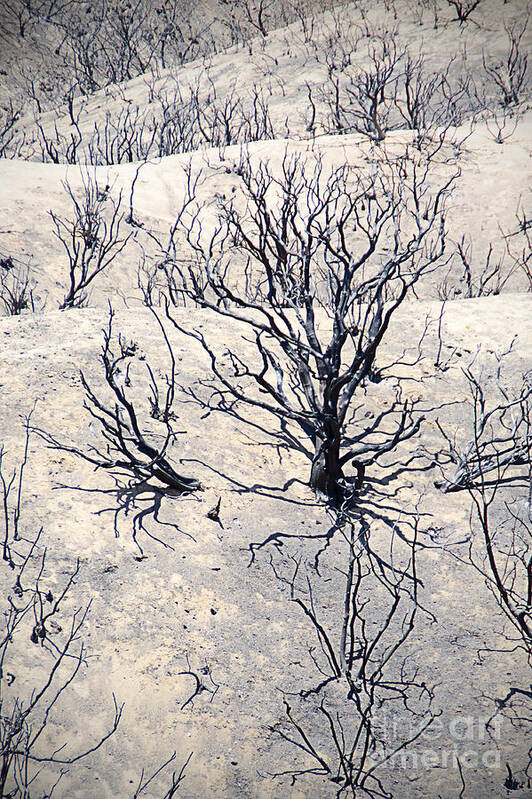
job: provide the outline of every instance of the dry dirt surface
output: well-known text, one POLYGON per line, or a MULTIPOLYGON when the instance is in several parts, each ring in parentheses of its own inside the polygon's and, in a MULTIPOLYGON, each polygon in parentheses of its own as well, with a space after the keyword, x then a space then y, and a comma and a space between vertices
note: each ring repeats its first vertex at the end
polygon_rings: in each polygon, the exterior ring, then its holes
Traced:
MULTIPOLYGON (((21 39, 12 12, 30 4, 13 2, 5 8, 2 103, 25 101, 0 164, 0 530, 3 558, 0 568, 0 794, 9 797, 55 798, 312 799, 341 796, 411 799, 524 799, 532 788, 530 639, 513 624, 492 574, 476 500, 485 499, 496 562, 506 591, 521 592, 516 614, 530 623, 532 499, 532 311, 529 202, 531 113, 527 65, 516 102, 503 104, 485 66, 508 58, 509 30, 524 30, 518 44, 523 57, 530 42, 527 5, 519 0, 481 0, 463 24, 454 17, 473 2, 354 2, 321 12, 319 4, 285 3, 285 19, 273 13, 282 3, 241 2, 241 39, 180 64, 152 64, 152 70, 74 97, 75 125, 59 94, 47 93, 40 115, 29 98, 27 74, 37 75, 60 30, 38 19, 21 39), (172 252, 165 244, 193 183, 203 238, 217 230, 219 208, 232 206, 250 222, 242 183, 243 163, 257 176, 266 164, 276 193, 288 161, 328 173, 343 169, 356 176, 401 175, 407 185, 410 165, 430 166, 427 192, 455 178, 446 202, 445 252, 400 303, 378 348, 373 371, 354 396, 345 432, 354 447, 374 425, 376 439, 391 438, 402 408, 417 420, 412 432, 367 467, 353 497, 341 506, 310 490, 308 442, 300 431, 290 444, 278 419, 259 404, 265 393, 252 386, 253 407, 225 400, 201 337, 234 377, 243 363, 276 375, 274 359, 262 362, 253 331, 225 313, 230 304, 199 308, 182 289, 165 319, 170 262, 188 263, 194 255, 177 233, 172 252), (334 130, 326 101, 328 76, 357 75, 383 40, 394 43, 403 73, 408 53, 425 59, 426 75, 443 75, 449 63, 458 116, 432 124, 421 146, 406 125, 391 124, 382 141, 358 129, 334 130), (89 144, 132 108, 145 132, 176 86, 184 98, 193 86, 201 108, 260 90, 272 123, 254 138, 244 126, 229 143, 197 134, 190 147, 106 160, 89 144), (183 493, 156 480, 138 481, 128 469, 98 467, 107 444, 87 386, 110 420, 118 398, 106 381, 101 356, 112 307, 112 351, 127 353, 115 377, 136 410, 145 439, 159 447, 166 433, 160 406, 173 370, 175 379, 167 457, 179 474, 198 480, 201 488, 183 493), (117 255, 71 307, 60 309, 68 292, 68 260, 76 247, 53 218, 69 222, 91 186, 109 233, 113 209, 118 210, 117 255), (522 446, 521 456, 508 465, 496 440, 491 470, 460 490, 445 492, 436 484, 454 473, 448 453, 463 453, 471 443, 475 424, 472 381, 483 389, 484 410, 508 405, 507 416, 489 416, 483 434, 522 446), (255 22, 261 5, 268 8, 266 36, 247 22, 246 8, 255 22), (81 138, 73 164, 61 149, 72 134, 81 138), (13 298, 25 283, 26 300, 15 314, 13 298), (57 145, 57 159, 44 156, 39 142, 57 145), (318 108, 311 125, 310 90, 318 108)), ((232 279, 242 291, 254 274, 236 247, 228 253, 232 279)), ((317 331, 325 337, 333 324, 325 302, 316 310, 317 331)), ((56 53, 48 66, 55 82, 67 74, 56 53)), ((378 246, 384 260, 394 247, 392 235, 378 246)), ((216 4, 204 4, 223 34, 216 4)), ((316 297, 328 288, 317 280, 316 297)))

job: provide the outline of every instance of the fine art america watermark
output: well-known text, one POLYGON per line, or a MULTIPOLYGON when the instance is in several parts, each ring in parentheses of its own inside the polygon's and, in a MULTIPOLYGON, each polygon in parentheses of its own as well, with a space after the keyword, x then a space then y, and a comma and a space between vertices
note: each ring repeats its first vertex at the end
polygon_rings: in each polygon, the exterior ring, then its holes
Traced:
POLYGON ((372 759, 377 762, 381 760, 394 767, 414 770, 436 768, 469 769, 485 768, 490 769, 500 768, 501 762, 501 754, 497 744, 501 737, 501 719, 496 717, 463 715, 456 714, 444 721, 441 717, 435 718, 431 724, 421 732, 405 721, 392 716, 384 720, 384 725, 379 729, 381 739, 387 742, 387 752, 375 753, 372 759), (402 746, 405 741, 411 741, 410 745, 402 746))

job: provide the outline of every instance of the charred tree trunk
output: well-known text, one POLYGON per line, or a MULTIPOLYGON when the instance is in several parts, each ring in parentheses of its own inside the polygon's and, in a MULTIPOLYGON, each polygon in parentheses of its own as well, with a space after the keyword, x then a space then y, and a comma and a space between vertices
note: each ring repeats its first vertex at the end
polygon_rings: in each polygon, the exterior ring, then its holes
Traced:
POLYGON ((341 455, 341 425, 336 421, 329 424, 327 430, 321 435, 316 436, 314 442, 314 457, 312 463, 309 484, 313 491, 332 500, 337 500, 345 498, 346 492, 358 491, 363 485, 365 474, 365 465, 362 461, 356 460, 356 453, 348 453, 341 455), (356 474, 345 476, 344 467, 349 463, 354 470, 356 474))
POLYGON ((314 444, 315 452, 311 467, 310 486, 315 492, 332 499, 337 498, 341 492, 339 482, 343 476, 340 460, 340 430, 338 424, 329 423, 321 436, 316 436, 314 444))

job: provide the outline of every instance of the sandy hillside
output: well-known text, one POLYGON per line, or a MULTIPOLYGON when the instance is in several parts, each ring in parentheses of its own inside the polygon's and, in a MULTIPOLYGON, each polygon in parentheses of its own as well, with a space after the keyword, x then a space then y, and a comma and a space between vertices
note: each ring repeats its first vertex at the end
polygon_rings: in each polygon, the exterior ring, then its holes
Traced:
MULTIPOLYGON (((58 689, 78 662, 76 677, 31 719, 34 731, 45 721, 28 766, 34 778, 28 794, 16 793, 12 776, 2 795, 42 797, 60 777, 54 798, 167 797, 171 778, 193 752, 175 796, 187 799, 295 799, 336 796, 391 796, 401 799, 528 796, 531 788, 529 663, 521 641, 486 584, 483 539, 468 490, 443 493, 434 483, 451 473, 442 429, 462 452, 471 439, 473 413, 467 368, 477 375, 489 405, 516 396, 531 383, 532 303, 525 208, 529 197, 531 113, 526 80, 517 106, 507 109, 501 142, 495 134, 503 114, 492 84, 482 84, 483 59, 502 60, 507 52, 507 29, 526 20, 525 3, 483 0, 471 21, 459 26, 449 3, 397 3, 354 4, 313 17, 313 29, 300 19, 176 68, 164 67, 76 98, 76 125, 63 104, 37 114, 29 102, 16 124, 17 145, 0 160, 0 253, 4 292, 26 279, 29 301, 17 316, 4 301, 0 321, 0 464, 6 511, 0 529, 5 548, 0 583, 3 619, 22 598, 14 585, 15 564, 42 527, 22 580, 43 590, 7 649, 0 673, 3 742, 13 728, 4 709, 27 705, 46 681, 74 618, 90 607, 73 649, 85 642, 83 658, 64 658, 53 683, 58 689), (201 334, 222 359, 228 350, 260 370, 254 336, 234 319, 180 301, 164 324, 171 357, 160 328, 168 237, 192 181, 205 234, 213 231, 224 202, 245 209, 242 162, 257 173, 265 163, 276 181, 289 158, 331 173, 343 167, 360 179, 408 164, 424 165, 430 151, 427 191, 455 179, 446 201, 445 252, 438 269, 428 270, 394 315, 376 357, 375 376, 357 394, 347 430, 355 443, 380 419, 386 434, 405 408, 422 419, 412 434, 368 467, 352 510, 360 546, 374 569, 359 595, 365 621, 358 645, 386 619, 393 597, 380 575, 408 574, 396 595, 401 611, 384 627, 373 652, 386 658, 411 621, 413 629, 386 674, 387 703, 372 705, 377 743, 365 768, 381 759, 378 779, 351 790, 341 771, 324 773, 287 719, 288 705, 320 757, 332 763, 343 743, 331 737, 322 702, 350 742, 357 719, 340 677, 319 688, 332 662, 303 605, 339 647, 349 549, 334 508, 308 487, 310 463, 301 448, 289 447, 277 420, 260 407, 221 407, 209 357, 197 340, 201 334), (367 67, 367 40, 352 48, 353 31, 365 27, 424 57, 428 73, 472 76, 485 106, 462 108, 456 125, 433 124, 420 150, 413 131, 394 124, 380 143, 358 131, 331 131, 323 102, 309 131, 308 87, 324 86, 330 48, 353 55, 347 71, 367 67), (111 306, 115 311, 112 341, 117 352, 119 334, 130 350, 118 374, 149 441, 157 447, 165 428, 154 409, 151 379, 164 394, 174 361, 173 426, 177 432, 166 454, 178 472, 201 482, 201 490, 184 493, 143 484, 74 455, 106 449, 100 426, 87 409, 86 382, 109 410, 115 403, 99 358, 111 306), (259 86, 272 127, 249 142, 242 132, 229 144, 198 142, 188 150, 109 162, 94 154, 94 134, 134 111, 137 129, 147 130, 177 86, 183 99, 194 85, 205 108, 233 95, 249 99, 259 86), (83 307, 58 310, 68 288, 68 248, 54 233, 54 218, 68 221, 89 184, 98 192, 107 224, 114 208, 123 249, 91 284, 83 307), (40 645, 29 639, 48 591, 57 598, 79 562, 79 571, 40 645), (123 710, 116 732, 80 761, 65 762, 97 743, 113 725, 114 697, 123 710), (59 154, 70 135, 80 136, 76 164, 59 154), (59 164, 42 157, 39 134, 56 143, 59 164), (174 753, 176 758, 140 791, 138 787, 174 753), (146 307, 146 276, 152 276, 153 308, 146 307), (457 248, 467 254, 469 278, 457 248), (24 461, 19 505, 17 477, 24 461), (17 519, 20 540, 9 538, 17 519), (26 457, 25 419, 31 430, 26 457)), ((516 586, 530 552, 530 444, 518 464, 490 473, 489 489, 499 485, 490 512, 506 580, 516 586), (525 519, 518 539, 511 519, 525 519)), ((13 36, 4 64, 10 80, 29 46, 13 36)), ((247 280, 246 264, 234 254, 237 282, 247 280)), ((316 321, 322 336, 332 323, 321 308, 316 321)), ((177 257, 185 258, 185 241, 178 238, 177 257)))

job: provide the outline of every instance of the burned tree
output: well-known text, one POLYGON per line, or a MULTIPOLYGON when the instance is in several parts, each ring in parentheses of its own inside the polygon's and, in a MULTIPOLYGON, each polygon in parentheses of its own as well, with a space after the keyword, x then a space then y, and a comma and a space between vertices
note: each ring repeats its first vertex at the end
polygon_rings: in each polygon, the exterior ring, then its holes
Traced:
POLYGON ((532 290, 532 221, 528 216, 524 208, 520 209, 518 208, 516 212, 516 217, 517 225, 516 229, 504 235, 507 251, 515 266, 523 272, 526 278, 528 286, 528 291, 532 290))
POLYGON ((529 18, 528 13, 526 19, 522 25, 515 24, 511 26, 505 24, 504 28, 508 38, 508 48, 505 58, 501 61, 488 60, 484 53, 483 58, 484 70, 500 94, 500 102, 504 109, 519 104, 527 87, 528 55, 523 41, 528 27, 529 18))
POLYGON ((20 119, 22 112, 22 108, 16 108, 11 101, 7 108, 0 109, 0 158, 13 158, 17 156, 23 141, 17 140, 17 124, 20 119))
POLYGON ((114 312, 110 307, 108 326, 104 332, 104 341, 100 357, 104 370, 106 382, 114 397, 114 407, 98 397, 81 371, 81 381, 86 393, 85 407, 93 419, 99 423, 106 449, 91 446, 85 451, 59 442, 44 430, 35 429, 51 447, 71 452, 100 468, 113 472, 125 473, 138 483, 145 483, 151 479, 157 480, 167 487, 181 493, 196 490, 202 487, 196 479, 183 476, 176 471, 168 458, 168 451, 177 436, 172 424, 176 416, 172 409, 175 392, 175 359, 163 326, 158 319, 171 358, 171 374, 166 376, 166 384, 163 398, 151 367, 146 363, 150 381, 150 395, 151 417, 164 425, 165 433, 160 444, 154 445, 142 430, 137 411, 127 392, 132 380, 132 363, 138 349, 136 342, 128 341, 122 336, 118 336, 118 353, 113 350, 113 334, 112 327, 114 312))
POLYGON ((524 467, 525 473, 529 472, 532 447, 531 409, 532 387, 532 372, 523 374, 520 390, 512 396, 502 377, 502 364, 504 356, 510 353, 511 348, 499 358, 495 380, 498 396, 496 401, 489 402, 485 388, 485 375, 475 375, 471 366, 462 370, 469 388, 472 417, 471 437, 462 445, 437 421, 437 425, 447 444, 447 452, 439 454, 438 459, 441 469, 446 462, 453 465, 452 472, 434 483, 444 493, 473 488, 490 473, 500 473, 501 468, 524 467))
MULTIPOLYGON (((245 157, 237 167, 246 206, 239 209, 238 200, 219 201, 215 231, 208 233, 201 208, 194 200, 196 182, 188 180, 189 190, 166 253, 172 264, 170 288, 216 314, 236 320, 252 331, 257 363, 253 363, 230 349, 222 358, 200 330, 183 330, 197 339, 209 355, 220 396, 265 411, 280 420, 281 436, 311 460, 310 487, 327 498, 338 498, 348 487, 343 471, 348 463, 353 463, 357 473, 355 488, 361 484, 366 466, 416 432, 420 422, 414 418, 408 403, 398 401, 390 418, 396 418, 394 429, 388 432, 379 424, 368 427, 366 419, 355 436, 347 429, 354 418, 353 399, 371 382, 379 382, 386 374, 376 366, 376 357, 393 315, 422 276, 436 268, 445 251, 444 202, 454 178, 434 192, 429 189, 429 164, 404 158, 394 163, 376 163, 373 174, 365 178, 347 165, 327 171, 319 157, 309 166, 298 156, 285 155, 278 178, 267 163, 253 164, 245 157), (177 239, 178 230, 185 234, 188 252, 177 239)), ((168 303, 167 315, 181 329, 168 303)))
POLYGON ((522 639, 522 644, 528 655, 532 654, 532 440, 532 373, 523 374, 520 389, 512 392, 503 374, 503 366, 512 349, 513 342, 505 353, 496 356, 497 366, 494 377, 496 400, 489 395, 487 373, 475 374, 472 365, 463 370, 471 395, 469 403, 472 418, 469 441, 461 446, 438 422, 438 426, 446 441, 448 452, 439 454, 440 469, 448 459, 454 466, 454 471, 447 477, 434 484, 444 492, 467 490, 472 500, 471 526, 472 534, 468 559, 484 579, 495 600, 522 639), (480 534, 480 553, 476 549, 477 530, 480 534))
POLYGON ((30 271, 29 263, 24 264, 18 259, 12 256, 0 256, 0 307, 5 315, 19 315, 24 311, 35 311, 34 284, 30 271))
POLYGON ((69 268, 69 287, 59 309, 65 309, 83 306, 88 299, 87 290, 97 276, 109 267, 126 246, 131 234, 122 238, 120 230, 123 219, 121 209, 121 195, 116 203, 109 195, 110 186, 101 187, 96 179, 87 174, 84 178, 81 192, 78 196, 66 181, 64 187, 73 204, 73 218, 63 218, 50 211, 55 228, 54 234, 62 244, 67 255, 69 268))
POLYGON ((101 441, 98 445, 79 446, 58 439, 49 431, 39 428, 33 428, 50 448, 69 452, 112 475, 116 488, 111 490, 98 489, 103 493, 115 493, 119 504, 113 509, 115 536, 119 535, 117 523, 120 511, 127 516, 142 494, 150 506, 136 512, 133 518, 133 538, 142 556, 143 550, 137 538, 139 531, 170 549, 168 544, 145 526, 146 517, 150 517, 179 531, 177 524, 163 522, 158 518, 163 497, 168 493, 179 496, 202 489, 197 479, 180 474, 172 463, 170 451, 179 433, 175 428, 176 413, 172 408, 177 384, 175 359, 165 330, 158 316, 152 311, 160 326, 171 364, 171 373, 164 375, 162 383, 158 382, 150 365, 140 353, 136 342, 127 340, 121 335, 114 341, 112 327, 114 312, 111 308, 100 357, 103 367, 109 399, 97 394, 81 371, 81 381, 85 391, 85 408, 97 425, 101 441), (141 378, 144 365, 149 388, 149 414, 143 413, 142 404, 133 400, 131 388, 136 379, 141 378), (163 426, 161 433, 152 428, 157 425, 163 426))
POLYGON ((505 470, 501 466, 493 483, 488 482, 487 476, 481 473, 477 486, 468 488, 472 501, 472 534, 480 530, 483 554, 478 556, 471 541, 469 555, 472 565, 480 573, 497 604, 512 625, 514 635, 508 637, 512 644, 524 649, 530 659, 532 655, 532 520, 529 513, 523 513, 516 501, 504 502, 504 518, 498 523, 494 520, 493 504, 504 482, 505 470))
MULTIPOLYGON (((453 18, 453 21, 458 21, 460 25, 462 25, 469 20, 472 14, 479 5, 481 4, 482 0, 446 0, 449 6, 453 8, 457 16, 453 18)), ((475 21, 471 18, 473 22, 475 21)))
POLYGON ((348 133, 359 132, 378 143, 385 139, 387 131, 393 126, 390 117, 397 91, 397 83, 401 69, 404 52, 398 51, 393 38, 375 36, 368 45, 368 67, 357 67, 354 71, 348 66, 331 64, 328 69, 328 80, 321 94, 329 110, 327 126, 328 132, 348 133))

